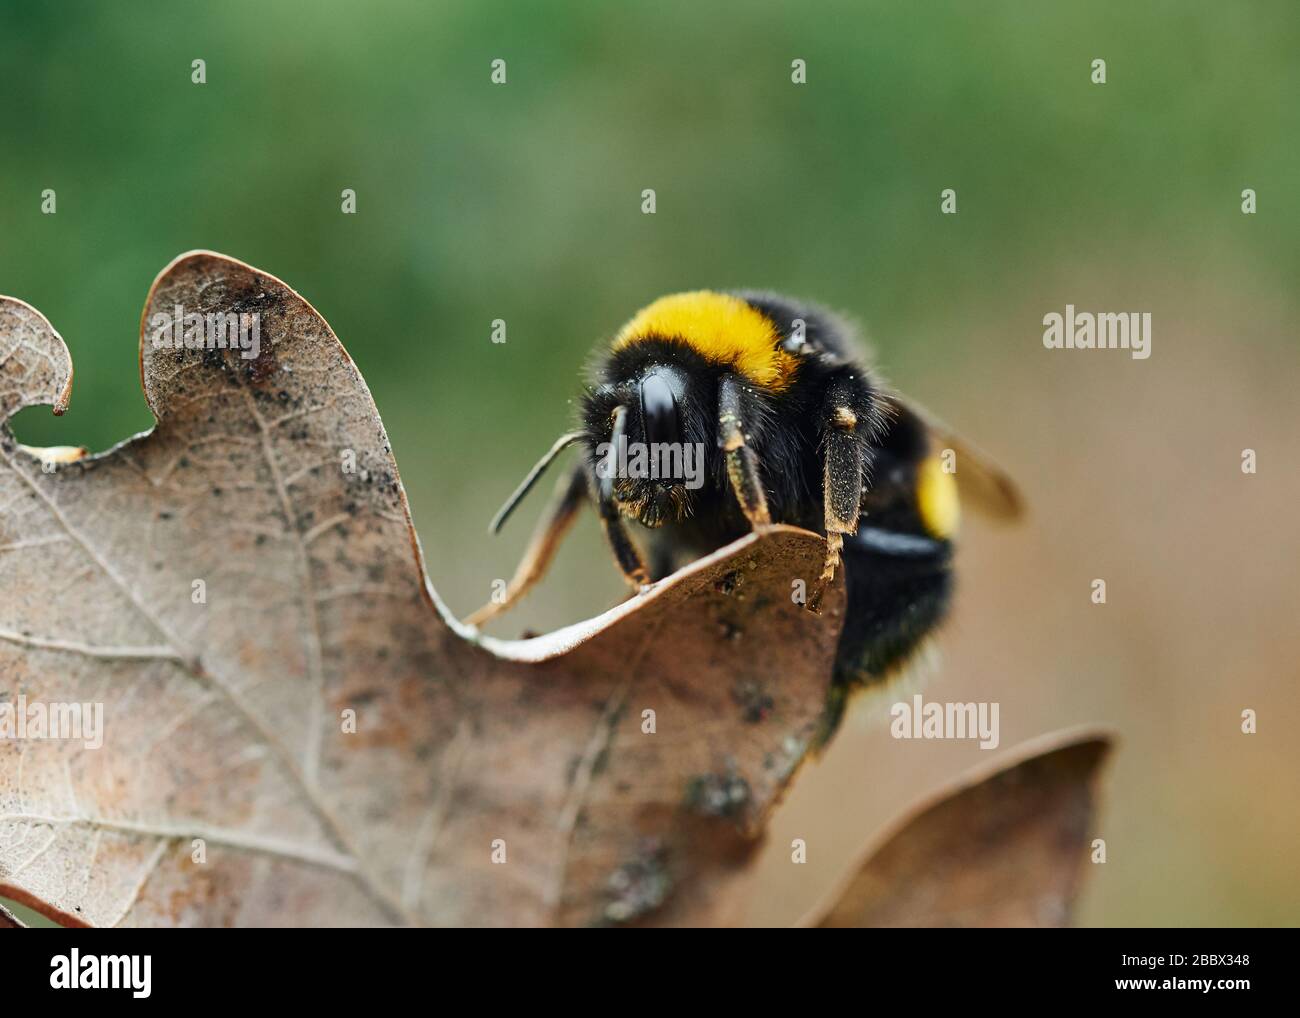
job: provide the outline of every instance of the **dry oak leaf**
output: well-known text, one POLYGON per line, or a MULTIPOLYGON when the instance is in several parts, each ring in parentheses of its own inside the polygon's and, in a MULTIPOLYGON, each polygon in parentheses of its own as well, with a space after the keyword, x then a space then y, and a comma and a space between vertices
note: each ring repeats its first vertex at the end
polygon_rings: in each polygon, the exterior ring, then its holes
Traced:
MULTIPOLYGON (((790 602, 791 578, 818 576, 824 545, 818 536, 783 526, 748 536, 595 619, 531 641, 496 641, 456 622, 429 583, 387 436, 361 375, 320 314, 280 280, 211 251, 181 255, 153 283, 142 320, 140 375, 156 427, 102 454, 81 459, 28 452, 0 425, 0 704, 103 704, 102 748, 70 740, 0 738, 0 892, 64 923, 95 925, 580 925, 606 923, 712 924, 736 922, 766 817, 807 752, 826 698, 843 594, 836 586, 820 619, 790 602), (157 348, 151 322, 181 312, 260 315, 260 351, 157 348), (756 720, 736 692, 738 684, 771 698, 771 710, 756 720), (642 732, 645 710, 655 710, 655 734, 642 732)), ((0 297, 0 422, 25 405, 66 406, 73 372, 66 345, 44 317, 23 302, 0 297)))
POLYGON ((1108 734, 1094 730, 1067 730, 1031 740, 969 774, 910 813, 906 819, 875 839, 844 883, 798 925, 830 927, 1067 927, 1089 858, 1099 772, 1113 741, 1108 734))

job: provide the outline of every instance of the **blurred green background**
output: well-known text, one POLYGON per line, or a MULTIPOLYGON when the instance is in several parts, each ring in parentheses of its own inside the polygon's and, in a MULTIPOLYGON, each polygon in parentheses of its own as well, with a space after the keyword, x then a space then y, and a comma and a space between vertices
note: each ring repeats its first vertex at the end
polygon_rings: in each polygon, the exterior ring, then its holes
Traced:
MULTIPOLYGON (((947 638, 942 683, 963 698, 1001 696, 1005 743, 1058 725, 1103 720, 1123 733, 1101 822, 1112 860, 1090 875, 1083 920, 1103 924, 1300 922, 1297 716, 1295 461, 1300 204, 1300 11, 1293 2, 687 3, 3 3, 0 21, 0 290, 38 306, 68 340, 77 370, 67 417, 29 409, 14 424, 24 442, 105 448, 152 423, 139 390, 135 351, 140 310, 151 279, 176 253, 203 246, 243 259, 286 280, 325 315, 364 373, 393 442, 436 586, 455 611, 468 613, 514 565, 535 504, 492 542, 483 525, 520 476, 569 421, 580 372, 594 343, 655 295, 696 287, 767 287, 829 303, 862 321, 884 374, 1002 458, 1024 482, 1035 515, 1019 534, 970 527, 962 600, 947 638), (1154 312, 1153 357, 1043 350, 1041 317, 1070 302, 1083 309, 1154 312), (1113 600, 1100 610, 1086 600, 1092 576, 1109 577, 1113 600), (1237 735, 1235 717, 1247 705, 1261 710, 1260 735, 1237 735), (1243 446, 1260 450, 1260 475, 1244 479, 1236 465, 1243 446), (957 190, 958 215, 939 214, 941 189, 957 190), (340 214, 341 189, 356 189, 357 215, 340 214), (1242 188, 1258 192, 1259 214, 1241 214, 1242 188), (488 80, 494 58, 507 60, 508 84, 488 80), (642 189, 657 190, 657 214, 641 214, 642 189), (1090 82, 1092 59, 1107 60, 1107 84, 1090 82), (507 344, 489 342, 494 318, 507 320, 507 344), (57 215, 40 213, 43 189, 57 191, 57 215), (793 59, 807 61, 807 85, 791 84, 793 59), (192 60, 206 60, 207 84, 191 84, 192 60)), ((834 877, 861 840, 843 805, 864 787, 918 791, 867 764, 883 727, 861 715, 793 796, 780 829, 817 830, 829 849, 798 874, 774 856, 753 921, 786 921, 834 877)), ((622 588, 589 518, 571 538, 550 582, 499 630, 556 626, 608 606, 622 588)), ((935 755, 913 769, 936 780, 961 761, 935 755)), ((873 825, 902 802, 872 801, 873 825)))

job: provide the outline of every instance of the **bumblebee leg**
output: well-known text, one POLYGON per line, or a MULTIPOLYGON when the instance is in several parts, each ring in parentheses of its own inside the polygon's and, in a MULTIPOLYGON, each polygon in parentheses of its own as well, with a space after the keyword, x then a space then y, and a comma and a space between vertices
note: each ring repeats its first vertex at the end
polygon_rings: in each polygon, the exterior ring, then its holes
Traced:
POLYGON ((743 512, 753 528, 766 525, 771 522, 757 457, 746 443, 744 406, 745 392, 743 381, 735 376, 726 374, 720 381, 718 399, 718 443, 724 454, 729 481, 743 512))
POLYGON ((629 537, 616 502, 611 495, 598 486, 599 494, 597 502, 598 511, 604 533, 614 555, 616 563, 631 587, 638 589, 650 583, 650 574, 640 553, 629 537))
POLYGON ((816 612, 819 608, 822 594, 834 576, 839 565, 845 536, 855 533, 858 528, 864 476, 864 458, 858 416, 854 409, 853 392, 842 379, 828 389, 824 406, 824 523, 827 539, 827 551, 822 574, 809 606, 816 612))
POLYGON ((578 462, 559 483, 552 500, 539 522, 521 560, 500 601, 494 600, 482 606, 465 620, 468 624, 481 625, 501 614, 514 605, 530 588, 540 581, 552 562, 562 540, 571 527, 588 496, 587 474, 584 464, 578 462))
POLYGON ((616 471, 613 462, 624 439, 627 415, 627 406, 619 406, 614 410, 610 444, 610 461, 597 468, 595 482, 598 512, 606 538, 613 552, 617 564, 630 586, 638 590, 650 582, 649 572, 642 557, 628 535, 614 494, 616 471))

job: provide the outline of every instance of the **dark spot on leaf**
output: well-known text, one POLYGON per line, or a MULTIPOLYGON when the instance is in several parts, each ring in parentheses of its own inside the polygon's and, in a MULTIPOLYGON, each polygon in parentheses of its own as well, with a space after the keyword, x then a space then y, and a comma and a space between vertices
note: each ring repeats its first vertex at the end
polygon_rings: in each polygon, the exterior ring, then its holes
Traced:
POLYGON ((734 593, 741 580, 741 575, 736 571, 732 571, 727 573, 714 583, 714 588, 717 592, 728 596, 734 593))
POLYGON ((667 898, 672 886, 672 879, 667 866, 667 851, 660 839, 645 839, 638 847, 633 857, 617 869, 606 882, 609 899, 604 909, 603 920, 612 923, 626 923, 642 917, 660 907, 667 898))
POLYGON ((700 775, 689 780, 685 803, 691 810, 706 816, 733 817, 740 813, 751 798, 751 791, 747 781, 742 777, 733 773, 700 775))
POLYGON ((733 687, 732 694, 733 700, 741 709, 743 720, 752 724, 765 720, 770 714, 774 705, 773 698, 765 692, 758 683, 748 680, 742 680, 733 687))

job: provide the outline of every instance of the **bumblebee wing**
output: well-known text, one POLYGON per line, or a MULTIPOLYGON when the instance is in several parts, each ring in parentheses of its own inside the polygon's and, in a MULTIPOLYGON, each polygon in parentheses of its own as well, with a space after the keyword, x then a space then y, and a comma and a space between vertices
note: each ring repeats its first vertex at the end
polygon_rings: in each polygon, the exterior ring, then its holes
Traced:
POLYGON ((958 436, 951 428, 918 404, 892 393, 889 398, 900 414, 909 414, 922 423, 938 449, 952 449, 956 456, 956 479, 963 503, 971 505, 990 517, 1007 520, 1017 520, 1025 514, 1025 503, 1017 485, 1002 467, 974 445, 958 436))

